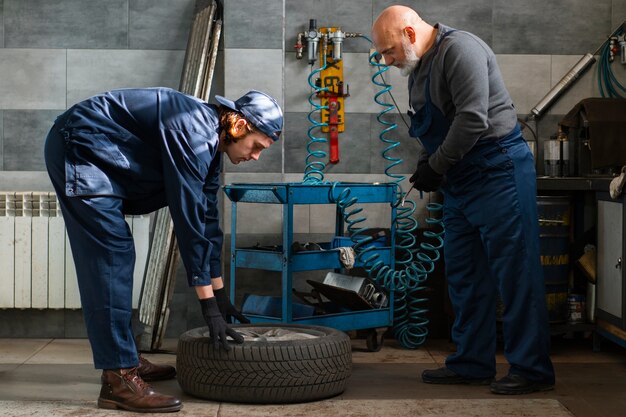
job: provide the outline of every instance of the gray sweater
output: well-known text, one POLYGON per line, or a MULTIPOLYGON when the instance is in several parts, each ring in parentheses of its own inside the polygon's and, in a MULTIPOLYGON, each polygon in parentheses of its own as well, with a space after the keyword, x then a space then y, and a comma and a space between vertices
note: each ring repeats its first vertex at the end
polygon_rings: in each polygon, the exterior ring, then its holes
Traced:
MULTIPOLYGON (((446 37, 441 43, 438 53, 434 57, 434 45, 422 57, 418 66, 410 76, 414 80, 412 89, 409 93, 411 107, 415 111, 421 108, 425 101, 425 84, 430 63, 434 59, 431 76, 430 92, 433 105, 440 109, 451 124, 450 130, 440 147, 429 158, 430 166, 442 175, 453 165, 458 162, 468 153, 478 140, 493 140, 503 137, 513 129, 517 122, 517 115, 511 98, 504 84, 494 53, 481 39, 470 33, 457 30, 446 37)), ((451 28, 438 23, 434 26, 438 29, 437 40, 451 28)), ((428 157, 423 149, 420 159, 428 157)))

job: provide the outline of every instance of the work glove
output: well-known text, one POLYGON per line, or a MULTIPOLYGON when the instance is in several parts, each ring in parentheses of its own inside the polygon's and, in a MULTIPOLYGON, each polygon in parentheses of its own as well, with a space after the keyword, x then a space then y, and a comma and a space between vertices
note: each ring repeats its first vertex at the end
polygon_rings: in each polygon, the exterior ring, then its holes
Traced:
POLYGON ((243 336, 238 333, 228 326, 221 314, 215 297, 211 297, 207 299, 199 299, 202 311, 202 314, 209 329, 210 336, 213 341, 214 348, 217 349, 221 346, 225 350, 231 350, 227 340, 227 336, 229 336, 233 339, 235 343, 240 344, 244 341, 243 336))
POLYGON ((428 162, 428 160, 423 160, 418 163, 415 173, 411 176, 409 180, 417 190, 428 192, 436 191, 442 184, 444 176, 434 171, 428 162))
POLYGON ((424 158, 426 159, 422 159, 418 160, 414 174, 410 177, 409 181, 413 184, 417 179, 419 175, 419 170, 421 165, 429 163, 428 162, 428 158, 424 158))
POLYGON ((243 314, 234 307, 230 301, 229 297, 228 297, 224 288, 214 289, 214 294, 217 301, 218 306, 224 320, 228 323, 232 323, 232 319, 234 318, 240 322, 246 324, 250 323, 250 320, 246 318, 243 314))

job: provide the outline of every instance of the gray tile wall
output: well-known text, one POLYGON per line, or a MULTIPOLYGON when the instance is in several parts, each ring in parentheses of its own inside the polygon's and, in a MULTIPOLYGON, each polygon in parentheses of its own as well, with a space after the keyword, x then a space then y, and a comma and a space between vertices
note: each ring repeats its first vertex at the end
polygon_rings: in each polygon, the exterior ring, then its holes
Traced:
POLYGON ((526 0, 522 2, 512 2, 504 0, 494 0, 493 47, 495 53, 550 54, 574 54, 581 55, 588 52, 592 52, 601 44, 612 29, 611 24, 612 0, 599 0, 592 2, 581 0, 559 0, 546 2, 542 0, 526 0))
POLYGON ((128 24, 129 48, 134 49, 182 50, 186 49, 190 26, 193 16, 195 0, 129 0, 129 20, 128 24))
POLYGON ((614 29, 626 21, 626 0, 613 0, 612 3, 611 24, 611 28, 614 29))
POLYGON ((178 88, 185 52, 180 50, 67 50, 67 100, 68 106, 102 91, 118 88, 137 87, 149 87, 160 86, 178 88))
POLYGON ((97 49, 128 48, 128 0, 111 0, 105 1, 93 0, 4 0, 4 24, 5 48, 76 48, 97 49))
MULTIPOLYGON (((195 0, 113 0, 109 2, 69 0, 0 0, 3 29, 0 56, 0 110, 61 111, 73 103, 92 94, 113 88, 163 85, 177 87, 195 0)), ((267 0, 260 8, 258 2, 250 0, 225 1, 223 42, 225 51, 218 66, 218 84, 227 96, 235 98, 252 88, 261 89, 278 98, 288 114, 285 140, 270 149, 258 162, 225 167, 226 172, 297 172, 304 164, 306 138, 304 113, 309 111, 307 78, 310 68, 304 60, 296 61, 293 49, 296 33, 306 27, 310 18, 316 18, 319 26, 333 25, 368 35, 372 21, 383 8, 394 2, 390 0, 319 0, 304 2, 293 0, 267 0)), ((531 0, 511 3, 500 0, 478 0, 469 3, 457 0, 443 4, 436 0, 421 1, 418 10, 427 21, 443 23, 476 33, 492 46, 498 55, 504 77, 520 114, 525 114, 560 78, 583 53, 594 50, 626 14, 626 0, 600 0, 592 4, 583 0, 560 0, 548 3, 531 0)), ((341 142, 364 151, 372 149, 372 140, 364 141, 364 115, 380 111, 372 99, 377 90, 370 80, 375 70, 366 63, 370 44, 364 39, 348 39, 344 42, 346 83, 351 87, 351 95, 345 103, 349 128, 340 137, 341 142)), ((598 93, 591 71, 549 110, 551 114, 563 114, 580 99, 598 93)), ((354 156, 345 151, 341 158, 347 163, 332 167, 335 173, 378 172, 381 163, 371 155, 369 161, 361 154, 354 156)), ((1 151, 5 162, 19 159, 18 151, 38 151, 38 139, 27 140, 8 137, 14 132, 6 131, 1 151)), ((406 80, 393 70, 385 74, 394 88, 393 93, 402 111, 406 109, 406 80)), ((15 169, 16 165, 3 163, 3 170, 15 169)), ((616 65, 619 79, 623 68, 616 65)), ((44 124, 46 116, 35 118, 44 124)))
MULTIPOLYGON (((317 27, 339 27, 346 32, 358 32, 369 36, 369 30, 373 21, 372 6, 372 0, 353 0, 349 1, 319 0, 310 1, 286 0, 285 5, 286 12, 285 21, 285 51, 292 51, 296 41, 297 33, 304 31, 309 28, 309 19, 316 19, 317 27)), ((344 44, 346 52, 369 52, 369 43, 363 39, 354 39, 344 44)))
POLYGON ((0 0, 0 45, 4 47, 4 0, 0 0))
MULTIPOLYGON (((0 109, 5 111, 0 113, 0 170, 0 188, 8 188, 9 171, 44 171, 42 148, 45 136, 55 117, 72 104, 93 94, 115 88, 164 86, 178 88, 195 0, 113 0, 104 2, 97 0, 0 0, 0 109)), ((215 92, 223 88, 223 70, 220 66, 216 71, 215 92)), ((47 180, 36 188, 48 189, 47 180)))
POLYGON ((0 105, 0 109, 66 109, 65 95, 67 82, 66 77, 66 50, 46 49, 5 48, 0 50, 0 105))
MULTIPOLYGON (((451 0, 443 2, 436 0, 425 0, 415 4, 416 10, 424 20, 430 23, 440 22, 448 26, 472 32, 483 39, 487 44, 492 45, 494 35, 493 30, 495 1, 491 0, 474 0, 470 2, 462 0, 451 0)), ((390 0, 374 0, 374 16, 377 16, 384 8, 400 2, 390 0)))
POLYGON ((224 49, 238 49, 242 48, 253 49, 281 49, 283 37, 284 5, 283 0, 265 0, 261 2, 255 0, 224 1, 224 49))
POLYGON ((45 165, 43 153, 45 139, 49 129, 52 125, 59 112, 52 110, 8 110, 4 112, 4 131, 6 138, 4 142, 5 157, 3 161, 4 170, 9 171, 45 171, 45 165))

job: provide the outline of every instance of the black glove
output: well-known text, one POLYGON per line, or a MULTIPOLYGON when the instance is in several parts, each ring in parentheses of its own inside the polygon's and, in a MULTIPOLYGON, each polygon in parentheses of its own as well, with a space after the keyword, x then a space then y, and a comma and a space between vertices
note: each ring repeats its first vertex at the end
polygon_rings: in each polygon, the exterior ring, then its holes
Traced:
POLYGON ((410 178, 409 181, 413 184, 417 179, 419 175, 419 172, 420 166, 424 164, 424 163, 428 163, 428 159, 423 159, 419 160, 416 166, 416 169, 414 173, 410 178))
POLYGON ((416 171, 411 177, 409 181, 412 183, 417 190, 428 192, 436 191, 442 184, 444 176, 434 171, 426 159, 418 163, 416 171))
POLYGON ((234 318, 240 322, 246 324, 250 323, 250 320, 244 316, 233 306, 228 297, 224 288, 214 289, 214 294, 217 301, 218 306, 224 320, 228 323, 232 323, 232 318, 234 318))
POLYGON ((215 297, 211 297, 211 298, 199 300, 201 307, 203 316, 209 328, 210 337, 212 338, 215 350, 219 348, 220 342, 223 349, 230 350, 230 347, 227 340, 227 336, 229 336, 233 339, 235 343, 241 344, 244 341, 243 336, 238 333, 229 327, 222 316, 219 309, 217 301, 215 297))

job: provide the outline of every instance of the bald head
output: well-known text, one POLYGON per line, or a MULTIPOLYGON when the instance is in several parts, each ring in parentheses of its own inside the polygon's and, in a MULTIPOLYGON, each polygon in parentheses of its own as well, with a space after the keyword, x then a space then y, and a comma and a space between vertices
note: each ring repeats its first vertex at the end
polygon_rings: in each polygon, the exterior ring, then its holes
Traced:
POLYGON ((412 66, 431 47, 436 35, 436 29, 422 20, 418 14, 411 8, 400 5, 394 5, 383 10, 372 25, 372 40, 376 49, 384 58, 386 65, 395 66, 401 69, 408 68, 408 61, 412 61, 412 66))
POLYGON ((420 16, 412 9, 408 7, 400 5, 394 5, 383 10, 377 18, 372 27, 372 34, 381 30, 388 31, 402 31, 403 28, 407 26, 416 26, 421 20, 420 16))

